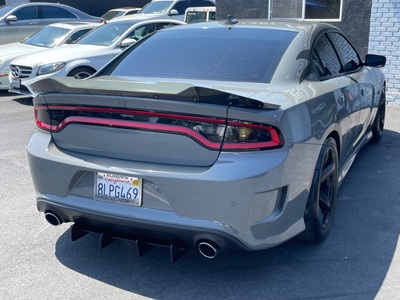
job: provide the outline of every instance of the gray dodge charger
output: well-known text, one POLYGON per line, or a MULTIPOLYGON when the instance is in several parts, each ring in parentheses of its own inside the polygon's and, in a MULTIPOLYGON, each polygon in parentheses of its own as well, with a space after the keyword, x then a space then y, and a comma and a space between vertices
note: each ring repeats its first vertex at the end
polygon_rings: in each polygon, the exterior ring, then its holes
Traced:
POLYGON ((193 247, 206 258, 213 258, 221 251, 229 249, 260 250, 275 246, 295 237, 313 241, 324 241, 332 227, 339 187, 361 147, 370 142, 378 142, 382 137, 385 114, 385 78, 379 68, 385 65, 385 57, 369 54, 362 58, 340 30, 329 24, 288 21, 238 20, 231 17, 225 21, 186 25, 159 31, 136 43, 106 65, 90 79, 78 80, 72 78, 46 79, 35 84, 35 89, 42 93, 33 99, 37 127, 28 144, 29 162, 37 195, 37 208, 53 226, 70 221, 72 241, 90 233, 99 234, 102 248, 116 239, 135 240, 139 257, 155 246, 168 247, 173 262, 193 247))

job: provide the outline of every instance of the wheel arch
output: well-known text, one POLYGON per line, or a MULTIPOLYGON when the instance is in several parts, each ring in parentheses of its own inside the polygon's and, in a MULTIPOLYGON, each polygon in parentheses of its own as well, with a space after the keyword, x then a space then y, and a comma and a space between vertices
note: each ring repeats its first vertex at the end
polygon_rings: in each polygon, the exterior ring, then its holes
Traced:
POLYGON ((339 133, 335 130, 331 132, 326 138, 327 140, 330 136, 331 137, 335 140, 337 148, 339 162, 340 160, 341 152, 340 152, 341 150, 340 137, 339 133))
POLYGON ((68 71, 67 76, 71 76, 69 75, 71 74, 76 70, 80 68, 82 68, 89 69, 93 71, 93 73, 96 73, 97 71, 94 67, 87 65, 77 65, 73 67, 68 71))

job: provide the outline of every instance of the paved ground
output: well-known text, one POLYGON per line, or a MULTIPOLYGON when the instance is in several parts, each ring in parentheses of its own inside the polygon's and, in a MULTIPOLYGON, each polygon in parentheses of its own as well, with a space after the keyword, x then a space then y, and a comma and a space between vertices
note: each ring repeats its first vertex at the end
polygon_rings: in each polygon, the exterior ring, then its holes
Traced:
POLYGON ((0 93, 0 280, 0 300, 21 299, 228 299, 400 299, 400 170, 400 105, 390 105, 387 110, 387 121, 382 142, 376 145, 367 145, 360 153, 340 189, 336 218, 329 238, 320 245, 294 240, 276 248, 253 253, 237 252, 225 252, 213 260, 205 259, 192 250, 173 265, 169 261, 168 252, 164 249, 154 249, 142 258, 137 258, 133 242, 118 241, 102 250, 99 249, 99 238, 93 234, 71 243, 68 223, 58 227, 50 226, 35 208, 35 196, 27 163, 25 145, 34 126, 31 99, 0 93))

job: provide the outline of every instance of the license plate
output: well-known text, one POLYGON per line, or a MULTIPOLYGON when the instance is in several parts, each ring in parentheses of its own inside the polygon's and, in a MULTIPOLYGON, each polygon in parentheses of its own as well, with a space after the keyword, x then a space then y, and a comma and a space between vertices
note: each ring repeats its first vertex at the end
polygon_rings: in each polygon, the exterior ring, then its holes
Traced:
POLYGON ((97 172, 95 175, 95 182, 94 199, 109 201, 116 202, 136 206, 141 206, 142 202, 142 179, 140 178, 116 174, 97 172))
POLYGON ((21 84, 21 80, 19 79, 12 79, 12 86, 19 89, 21 84))

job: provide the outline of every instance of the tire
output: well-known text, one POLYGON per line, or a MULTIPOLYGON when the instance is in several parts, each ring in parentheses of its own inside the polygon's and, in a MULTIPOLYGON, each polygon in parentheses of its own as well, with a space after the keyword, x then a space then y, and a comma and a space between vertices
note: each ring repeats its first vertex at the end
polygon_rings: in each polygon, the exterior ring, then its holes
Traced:
POLYGON ((308 200, 305 209, 304 218, 306 229, 299 237, 304 240, 313 241, 322 241, 327 237, 332 225, 334 215, 336 206, 338 191, 338 154, 336 141, 331 137, 324 141, 317 163, 316 170, 315 170, 308 200))
POLYGON ((374 122, 372 126, 372 135, 371 142, 374 143, 378 143, 381 139, 383 134, 384 128, 385 117, 386 109, 386 99, 384 95, 385 94, 383 94, 380 100, 376 116, 374 122))
POLYGON ((86 67, 79 67, 77 68, 72 70, 68 75, 68 77, 73 77, 77 79, 83 79, 88 77, 92 75, 96 72, 94 69, 86 67))

